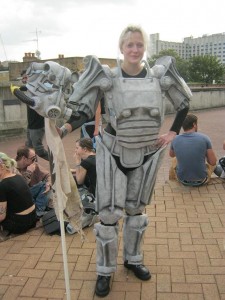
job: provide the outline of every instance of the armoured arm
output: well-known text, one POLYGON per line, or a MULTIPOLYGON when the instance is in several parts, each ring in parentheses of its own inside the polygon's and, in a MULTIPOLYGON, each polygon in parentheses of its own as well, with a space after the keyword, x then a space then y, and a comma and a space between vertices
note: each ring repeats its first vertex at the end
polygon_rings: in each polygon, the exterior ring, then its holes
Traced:
POLYGON ((85 70, 79 79, 73 86, 73 92, 69 99, 68 104, 71 104, 75 106, 75 111, 74 109, 73 114, 67 122, 60 129, 60 136, 63 137, 68 133, 82 126, 87 120, 91 119, 95 116, 97 108, 103 92, 111 88, 112 83, 110 78, 107 73, 110 71, 107 66, 103 67, 97 58, 93 56, 88 56, 84 58, 85 70))
POLYGON ((87 115, 82 112, 78 113, 77 112, 76 116, 72 115, 68 121, 60 128, 57 128, 58 133, 62 139, 64 137, 69 133, 70 133, 76 129, 80 127, 85 123, 86 123, 88 119, 87 115))
POLYGON ((190 89, 178 72, 176 68, 175 62, 175 58, 168 56, 163 56, 156 61, 155 65, 152 69, 153 75, 159 79, 161 87, 169 101, 173 104, 174 108, 178 111, 183 109, 189 107, 189 102, 192 96, 191 90, 190 89))
POLYGON ((183 109, 178 111, 175 118, 173 123, 170 129, 170 131, 173 131, 177 133, 175 134, 179 134, 181 128, 184 120, 189 110, 189 104, 188 107, 187 107, 183 109))
POLYGON ((157 145, 161 147, 169 144, 174 139, 177 134, 179 134, 182 124, 188 112, 189 108, 190 107, 187 107, 183 109, 178 111, 176 115, 175 119, 168 133, 162 135, 158 138, 157 145))
POLYGON ((112 85, 112 81, 109 75, 110 69, 106 66, 102 66, 100 62, 97 57, 93 56, 88 56, 84 58, 85 70, 77 82, 73 86, 73 92, 69 99, 68 103, 76 106, 76 111, 82 112, 88 116, 88 119, 92 119, 95 115, 97 109, 98 103, 102 96, 102 93, 110 89, 112 85))
POLYGON ((171 102, 177 112, 175 119, 168 133, 160 136, 157 143, 158 145, 163 146, 169 144, 180 131, 183 122, 188 112, 189 108, 189 102, 192 96, 192 94, 189 88, 183 79, 179 74, 176 68, 175 63, 175 58, 168 56, 163 56, 156 61, 155 65, 152 69, 152 74, 159 79, 161 87, 169 101, 171 102))

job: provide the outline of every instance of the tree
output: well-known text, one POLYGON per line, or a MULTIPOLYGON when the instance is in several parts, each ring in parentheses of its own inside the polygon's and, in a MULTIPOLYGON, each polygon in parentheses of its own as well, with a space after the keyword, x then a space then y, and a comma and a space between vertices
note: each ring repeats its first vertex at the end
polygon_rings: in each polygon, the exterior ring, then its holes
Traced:
POLYGON ((203 56, 198 56, 192 57, 189 61, 189 72, 190 80, 193 82, 199 82, 207 84, 212 84, 215 79, 216 83, 218 80, 222 80, 223 76, 225 73, 225 69, 223 65, 219 60, 217 57, 209 55, 205 55, 203 56))
POLYGON ((164 50, 160 51, 158 55, 153 55, 148 61, 151 67, 152 66, 154 65, 156 60, 161 57, 164 56, 171 56, 175 58, 176 62, 176 67, 181 76, 183 77, 185 81, 187 81, 189 80, 188 71, 189 64, 188 61, 184 60, 185 59, 180 58, 176 51, 173 49, 167 49, 169 50, 164 50))

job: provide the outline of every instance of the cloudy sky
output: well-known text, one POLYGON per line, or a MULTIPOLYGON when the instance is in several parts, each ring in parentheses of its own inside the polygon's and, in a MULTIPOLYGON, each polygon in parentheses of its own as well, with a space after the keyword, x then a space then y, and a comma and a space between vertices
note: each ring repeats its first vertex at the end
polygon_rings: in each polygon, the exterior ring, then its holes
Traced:
POLYGON ((156 33, 160 33, 160 39, 170 41, 182 42, 183 38, 190 36, 197 37, 207 34, 220 33, 225 32, 224 18, 225 10, 225 0, 190 0, 185 1, 175 0, 122 0, 5 0, 0 2, 0 61, 11 60, 22 61, 25 52, 34 52, 38 49, 41 53, 41 59, 48 59, 58 57, 59 54, 64 54, 65 57, 76 56, 84 56, 89 54, 93 54, 99 57, 114 58, 118 57, 118 38, 123 28, 130 24, 138 24, 142 26, 148 34, 156 33))

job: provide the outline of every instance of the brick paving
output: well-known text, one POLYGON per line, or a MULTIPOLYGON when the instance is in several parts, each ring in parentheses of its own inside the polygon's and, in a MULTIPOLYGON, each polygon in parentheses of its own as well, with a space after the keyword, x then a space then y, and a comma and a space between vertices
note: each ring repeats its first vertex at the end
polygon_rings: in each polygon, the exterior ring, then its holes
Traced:
MULTIPOLYGON (((140 281, 129 271, 123 267, 122 252, 122 240, 120 237, 119 246, 118 268, 112 279, 111 292, 105 299, 128 300, 215 300, 225 300, 225 181, 214 177, 209 185, 197 188, 184 187, 173 181, 168 181, 168 172, 171 161, 166 153, 158 175, 154 195, 151 203, 146 210, 150 220, 150 224, 146 231, 143 248, 144 252, 144 262, 150 269, 152 273, 152 280, 145 282, 140 281)), ((0 299, 7 300, 52 299, 66 299, 60 236, 48 236, 41 226, 22 235, 17 236, 0 243, 0 299)), ((82 242, 78 235, 66 235, 66 240, 68 255, 68 265, 70 280, 71 300, 83 300, 98 299, 94 294, 96 276, 95 269, 95 238, 92 232, 92 228, 85 229, 86 241, 82 242)), ((225 108, 196 112, 199 118, 199 130, 210 136, 218 158, 225 154, 221 144, 224 138, 224 124, 225 108)), ((16 148, 24 142, 24 138, 17 137, 0 143, 0 150, 14 157, 16 148)), ((64 139, 64 143, 69 165, 73 167, 73 156, 74 142, 79 134, 79 130, 64 139)), ((165 132, 169 127, 173 116, 167 116, 161 132, 165 132)), ((40 159, 40 163, 48 168, 48 163, 40 159)))

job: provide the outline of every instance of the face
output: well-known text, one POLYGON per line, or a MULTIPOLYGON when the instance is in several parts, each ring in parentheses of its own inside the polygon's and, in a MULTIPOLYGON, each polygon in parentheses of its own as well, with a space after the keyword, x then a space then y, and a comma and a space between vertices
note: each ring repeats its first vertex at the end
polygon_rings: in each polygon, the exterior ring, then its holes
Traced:
POLYGON ((25 73, 24 75, 23 75, 21 80, 23 84, 26 84, 27 82, 28 77, 27 76, 25 73))
POLYGON ((32 150, 30 150, 28 157, 28 158, 24 156, 22 157, 21 158, 21 159, 17 161, 17 165, 19 169, 21 169, 25 168, 29 166, 36 161, 36 155, 34 151, 32 150))
POLYGON ((124 62, 131 64, 136 64, 140 63, 144 55, 145 50, 145 46, 143 37, 142 37, 141 33, 137 32, 131 32, 127 34, 127 38, 124 41, 121 48, 121 52, 124 56, 124 62))
POLYGON ((85 151, 85 149, 80 146, 78 141, 77 143, 76 141, 75 148, 75 154, 78 156, 82 158, 83 155, 85 151))

